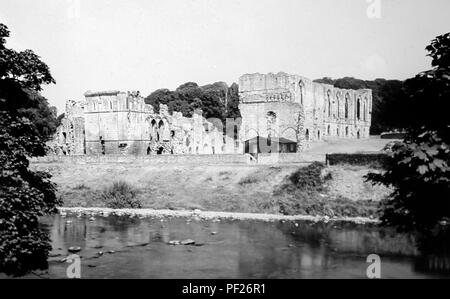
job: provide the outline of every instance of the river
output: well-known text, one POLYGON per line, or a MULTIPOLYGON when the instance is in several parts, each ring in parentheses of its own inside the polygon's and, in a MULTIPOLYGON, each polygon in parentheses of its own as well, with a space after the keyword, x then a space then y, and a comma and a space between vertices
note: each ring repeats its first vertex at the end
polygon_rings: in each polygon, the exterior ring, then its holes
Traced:
POLYGON ((50 232, 53 250, 50 255, 48 270, 35 275, 46 278, 65 278, 68 263, 62 261, 68 254, 69 246, 81 247, 81 278, 287 278, 366 278, 366 270, 369 264, 366 260, 369 254, 378 254, 381 259, 381 278, 430 278, 449 277, 449 256, 438 259, 420 253, 415 246, 414 236, 407 234, 400 234, 391 229, 378 227, 372 224, 359 224, 339 222, 318 223, 303 221, 277 221, 273 222, 232 220, 203 220, 187 218, 142 218, 125 216, 91 217, 70 214, 65 217, 59 215, 42 219, 43 227, 50 232), (195 245, 171 245, 169 241, 191 239, 195 241, 195 245))

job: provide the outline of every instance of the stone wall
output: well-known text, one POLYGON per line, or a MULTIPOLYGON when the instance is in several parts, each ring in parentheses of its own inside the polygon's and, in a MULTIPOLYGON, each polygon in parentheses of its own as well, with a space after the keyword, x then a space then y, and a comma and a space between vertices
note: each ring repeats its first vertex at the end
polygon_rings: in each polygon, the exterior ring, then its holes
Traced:
POLYGON ((50 144, 55 154, 71 155, 86 154, 91 155, 108 154, 125 154, 140 155, 163 154, 211 154, 234 153, 240 152, 241 145, 233 139, 224 136, 222 126, 216 122, 212 122, 203 118, 201 110, 196 110, 192 118, 183 117, 182 113, 176 112, 169 114, 167 105, 160 105, 160 113, 155 113, 152 106, 145 104, 144 99, 136 92, 105 91, 101 92, 86 92, 84 101, 77 102, 69 101, 66 107, 66 115, 54 139, 50 144))
POLYGON ((282 72, 277 74, 246 74, 239 78, 240 108, 242 117, 241 138, 245 140, 251 139, 257 135, 265 137, 269 136, 283 137, 296 142, 299 150, 306 149, 311 142, 320 141, 328 137, 357 138, 368 138, 371 121, 372 101, 372 92, 368 89, 357 90, 339 89, 327 84, 316 83, 307 78, 296 75, 290 75, 282 72))
POLYGON ((179 111, 169 115, 167 105, 160 105, 160 113, 155 113, 152 106, 146 104, 138 92, 105 91, 85 93, 85 99, 81 101, 68 101, 66 105, 66 114, 53 140, 49 145, 53 153, 59 155, 107 155, 129 154, 135 155, 174 154, 229 154, 243 153, 243 145, 245 141, 257 136, 268 137, 282 137, 296 142, 299 153, 313 143, 328 137, 353 138, 368 138, 371 123, 372 93, 369 89, 355 90, 339 89, 327 84, 316 83, 305 77, 283 73, 256 74, 245 74, 239 78, 240 111, 243 118, 226 124, 240 128, 237 136, 223 135, 222 123, 204 119, 201 110, 197 110, 191 118, 184 117, 179 111))

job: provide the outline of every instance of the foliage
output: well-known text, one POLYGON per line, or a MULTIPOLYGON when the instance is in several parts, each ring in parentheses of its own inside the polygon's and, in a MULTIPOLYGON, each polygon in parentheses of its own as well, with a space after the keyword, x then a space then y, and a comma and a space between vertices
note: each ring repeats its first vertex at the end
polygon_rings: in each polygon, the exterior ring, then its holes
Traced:
POLYGON ((30 170, 28 157, 45 155, 45 135, 50 134, 52 130, 45 119, 53 120, 54 113, 47 103, 38 93, 41 88, 41 84, 54 83, 48 68, 31 50, 20 52, 5 48, 6 38, 10 35, 6 25, 0 24, 0 171, 0 272, 4 272, 10 275, 22 275, 37 268, 45 267, 48 253, 51 248, 48 235, 40 229, 38 221, 40 216, 56 212, 56 207, 60 202, 55 195, 55 186, 50 180, 50 174, 43 172, 30 170))
POLYGON ((124 181, 118 181, 114 182, 112 186, 105 189, 100 195, 100 197, 105 204, 109 208, 117 209, 128 208, 141 208, 142 206, 141 202, 136 198, 138 191, 131 185, 124 181))
POLYGON ((448 117, 450 93, 450 32, 434 39, 430 45, 426 48, 432 58, 433 69, 419 74, 404 83, 407 87, 409 115, 408 113, 409 125, 404 142, 393 147, 391 155, 392 163, 391 167, 383 174, 369 174, 368 179, 374 183, 379 183, 394 187, 395 191, 383 203, 383 209, 382 222, 387 225, 397 225, 400 229, 409 230, 416 229, 428 231, 443 221, 450 221, 450 126, 448 117))
POLYGON ((181 112, 185 117, 191 117, 196 109, 202 109, 204 118, 217 118, 223 121, 226 117, 234 118, 240 116, 238 106, 239 102, 238 89, 238 85, 234 82, 229 88, 225 82, 218 82, 200 87, 195 82, 188 82, 179 86, 174 92, 167 89, 159 89, 150 94, 145 100, 146 104, 151 104, 154 108, 156 112, 159 112, 159 105, 162 104, 168 105, 169 113, 173 113, 173 111, 181 112))
POLYGON ((19 52, 5 47, 6 38, 9 37, 9 32, 6 26, 0 23, 0 110, 13 112, 28 118, 32 121, 33 129, 44 138, 51 136, 56 130, 57 124, 55 107, 50 107, 46 99, 38 93, 41 89, 42 84, 56 83, 50 73, 48 66, 31 50, 27 50, 19 52))
POLYGON ((47 214, 56 212, 56 205, 60 204, 55 195, 55 186, 50 180, 50 175, 45 172, 34 172, 29 169, 28 155, 40 155, 44 153, 44 143, 34 132, 30 120, 13 117, 4 112, 0 112, 0 162, 1 166, 0 181, 0 271, 14 275, 22 275, 33 269, 44 266, 50 248, 48 235, 40 230, 38 223, 38 217, 47 214))
POLYGON ((371 168, 383 168, 388 167, 388 163, 390 162, 389 156, 385 153, 337 153, 333 154, 326 154, 326 160, 329 165, 337 165, 341 164, 356 165, 363 165, 367 166, 371 168))
POLYGON ((363 216, 368 217, 377 217, 378 204, 374 202, 364 201, 360 201, 356 202, 345 198, 339 198, 331 200, 321 193, 326 191, 324 185, 327 180, 331 179, 330 175, 324 175, 325 164, 318 162, 314 162, 308 166, 300 168, 287 177, 287 182, 275 189, 274 194, 277 198, 280 213, 287 215, 300 215, 349 217, 363 216))
POLYGON ((297 170, 288 176, 288 180, 289 182, 286 186, 282 186, 282 187, 299 189, 305 191, 321 191, 324 183, 324 179, 322 175, 322 172, 325 167, 324 163, 318 162, 314 162, 306 167, 301 167, 297 170))

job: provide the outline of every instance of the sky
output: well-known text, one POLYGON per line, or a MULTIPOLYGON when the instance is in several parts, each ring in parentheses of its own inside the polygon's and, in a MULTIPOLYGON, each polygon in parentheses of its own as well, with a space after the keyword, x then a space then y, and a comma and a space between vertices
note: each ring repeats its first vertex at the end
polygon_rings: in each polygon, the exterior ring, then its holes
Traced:
POLYGON ((32 49, 50 68, 56 84, 44 86, 42 93, 62 114, 66 100, 79 100, 87 90, 139 90, 144 97, 159 88, 174 89, 183 83, 193 81, 201 85, 221 81, 231 84, 245 73, 265 73, 282 71, 315 79, 325 76, 335 78, 349 76, 368 80, 379 78, 403 80, 431 67, 425 48, 434 37, 450 31, 450 0, 179 0, 0 0, 0 22, 8 26, 12 34, 6 45, 17 50, 32 49))

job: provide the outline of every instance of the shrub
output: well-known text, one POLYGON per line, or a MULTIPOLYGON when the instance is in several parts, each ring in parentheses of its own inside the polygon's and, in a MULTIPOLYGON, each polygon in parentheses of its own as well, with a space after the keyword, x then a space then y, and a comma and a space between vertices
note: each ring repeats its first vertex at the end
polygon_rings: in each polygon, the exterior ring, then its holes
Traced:
POLYGON ((420 230, 427 234, 437 226, 450 222, 450 128, 448 114, 450 110, 450 32, 434 39, 430 45, 426 48, 432 60, 432 69, 418 74, 405 82, 406 91, 409 98, 408 111, 409 124, 404 141, 392 149, 391 157, 392 163, 384 174, 369 174, 368 178, 371 182, 393 187, 394 191, 383 203, 383 214, 381 218, 382 223, 386 225, 396 225, 399 229, 410 230, 420 230))
POLYGON ((326 191, 324 185, 327 180, 331 179, 331 173, 324 174, 325 164, 318 162, 314 162, 308 166, 300 168, 286 178, 286 182, 275 189, 274 195, 277 195, 277 203, 279 208, 279 212, 285 215, 302 215, 323 216, 354 217, 358 216, 367 217, 378 217, 378 202, 360 201, 356 202, 346 198, 339 198, 331 200, 321 193, 326 191))
POLYGON ((390 162, 389 157, 386 153, 380 153, 353 153, 349 154, 345 153, 327 154, 326 159, 328 165, 334 165, 345 164, 362 166, 366 166, 374 168, 384 168, 388 167, 390 162))
POLYGON ((241 185, 252 184, 258 182, 258 178, 254 175, 250 175, 245 177, 244 177, 239 180, 238 184, 241 185))
POLYGON ((128 208, 141 208, 142 206, 141 202, 136 198, 138 191, 131 185, 124 181, 118 181, 114 182, 112 186, 105 189, 100 195, 101 198, 107 207, 115 209, 128 208))
MULTIPOLYGON (((325 179, 322 175, 322 172, 325 167, 323 163, 319 162, 315 162, 305 167, 301 167, 287 177, 287 182, 281 185, 274 191, 275 195, 286 193, 296 193, 299 191, 307 192, 314 191, 322 191, 325 179)), ((325 176, 329 178, 331 176, 325 176)))

